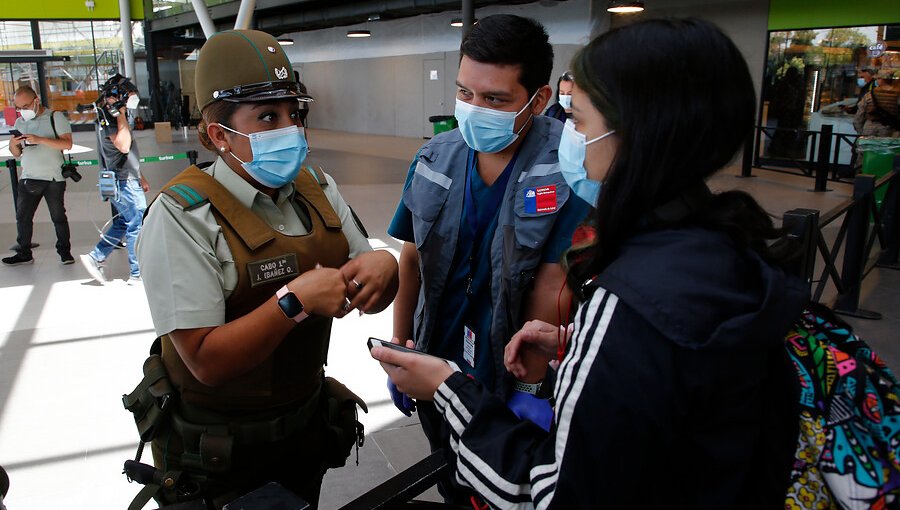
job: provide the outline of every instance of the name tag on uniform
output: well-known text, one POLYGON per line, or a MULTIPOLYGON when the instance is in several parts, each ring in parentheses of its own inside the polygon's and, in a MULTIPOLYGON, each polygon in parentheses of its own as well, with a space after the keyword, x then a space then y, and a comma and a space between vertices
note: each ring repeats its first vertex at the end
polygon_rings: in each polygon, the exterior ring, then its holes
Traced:
POLYGON ((298 263, 296 254, 290 253, 281 256, 263 260, 251 262, 247 264, 250 280, 251 287, 267 283, 284 279, 293 278, 299 275, 298 263))
POLYGON ((557 211, 557 197, 555 184, 545 186, 524 188, 524 211, 527 213, 548 213, 557 211))

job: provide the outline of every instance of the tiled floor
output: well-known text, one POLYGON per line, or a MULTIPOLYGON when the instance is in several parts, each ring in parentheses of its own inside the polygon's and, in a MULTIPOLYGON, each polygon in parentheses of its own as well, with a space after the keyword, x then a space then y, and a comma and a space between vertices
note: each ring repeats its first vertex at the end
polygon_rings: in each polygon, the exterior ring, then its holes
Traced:
MULTIPOLYGON (((125 285, 128 272, 124 251, 111 256, 110 272, 116 280, 103 287, 92 282, 80 265, 60 266, 53 248, 55 237, 46 209, 41 206, 36 217, 35 242, 40 242, 34 266, 0 267, 0 464, 9 470, 12 485, 7 503, 11 510, 125 509, 140 486, 128 484, 121 473, 122 461, 134 455, 137 435, 129 414, 122 407, 119 398, 139 381, 141 365, 154 334, 142 289, 125 285)), ((384 388, 384 374, 364 348, 367 336, 390 336, 391 309, 375 316, 350 316, 335 323, 327 370, 369 402, 371 412, 363 417, 368 437, 365 446, 359 450, 359 466, 352 455, 347 467, 328 472, 319 508, 335 509, 425 456, 428 448, 415 419, 406 418, 394 409, 384 388)), ((385 233, 411 159, 422 140, 367 136, 311 130, 311 164, 322 167, 337 179, 343 195, 366 224, 375 246, 397 251, 400 245, 385 233)), ((714 189, 741 188, 755 195, 775 217, 794 207, 828 209, 848 196, 849 186, 836 184, 832 193, 808 193, 812 181, 759 171, 754 179, 742 179, 732 170, 714 179, 714 189)), ((883 312, 883 321, 851 321, 893 367, 900 367, 900 272, 877 269, 865 281, 861 306, 883 312)), ((75 253, 86 253, 97 240, 97 230, 109 216, 109 207, 98 199, 95 172, 85 168, 82 182, 68 185, 67 204, 75 253)), ((180 153, 198 148, 202 160, 211 157, 197 143, 176 133, 173 143, 157 143, 151 130, 136 133, 142 156, 180 153)), ((15 224, 8 176, 0 174, 0 246, 8 247, 15 242, 15 224)), ((184 160, 145 164, 143 168, 155 190, 184 167, 184 160)), ((93 133, 75 133, 76 144, 94 147, 93 133)), ((424 497, 433 500, 436 493, 432 488, 424 497)))

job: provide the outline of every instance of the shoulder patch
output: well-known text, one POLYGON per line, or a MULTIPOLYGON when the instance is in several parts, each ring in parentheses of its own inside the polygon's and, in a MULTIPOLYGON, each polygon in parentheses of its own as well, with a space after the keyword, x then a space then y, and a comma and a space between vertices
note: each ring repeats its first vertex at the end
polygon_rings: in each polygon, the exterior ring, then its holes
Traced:
POLYGON ((197 207, 209 201, 208 196, 184 184, 175 184, 163 190, 164 193, 178 202, 184 210, 189 210, 197 207))
POLYGON ((304 167, 309 173, 318 183, 323 188, 328 185, 327 179, 321 167, 317 168, 309 167, 304 167))

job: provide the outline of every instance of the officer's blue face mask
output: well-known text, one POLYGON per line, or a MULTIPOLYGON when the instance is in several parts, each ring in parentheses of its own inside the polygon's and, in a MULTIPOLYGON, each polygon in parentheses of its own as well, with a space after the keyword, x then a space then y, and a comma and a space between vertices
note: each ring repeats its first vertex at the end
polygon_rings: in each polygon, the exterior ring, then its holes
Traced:
POLYGON ((572 99, 571 95, 561 95, 563 94, 559 95, 559 101, 558 101, 561 107, 565 109, 571 109, 572 99))
POLYGON ((859 87, 861 87, 865 86, 867 82, 866 81, 865 79, 860 77, 860 78, 857 79, 857 83, 859 87))
POLYGON ((585 135, 577 131, 572 120, 567 120, 560 139, 558 154, 561 172, 569 187, 581 198, 592 206, 596 208, 602 183, 588 178, 584 163, 586 151, 586 146, 603 139, 613 134, 616 130, 611 130, 606 133, 591 140, 587 141, 585 135))
POLYGON ((288 126, 284 128, 263 131, 247 134, 242 133, 219 123, 222 128, 242 136, 249 138, 253 157, 251 161, 245 162, 229 151, 232 157, 239 161, 250 176, 259 183, 269 188, 277 189, 293 181, 298 174, 308 151, 308 147, 304 132, 298 126, 288 126))
POLYGON ((495 153, 503 150, 515 141, 527 123, 523 125, 518 132, 514 132, 516 118, 530 106, 536 96, 537 91, 520 111, 514 112, 501 111, 472 105, 457 98, 456 102, 455 113, 462 136, 469 147, 479 152, 490 153, 495 153))

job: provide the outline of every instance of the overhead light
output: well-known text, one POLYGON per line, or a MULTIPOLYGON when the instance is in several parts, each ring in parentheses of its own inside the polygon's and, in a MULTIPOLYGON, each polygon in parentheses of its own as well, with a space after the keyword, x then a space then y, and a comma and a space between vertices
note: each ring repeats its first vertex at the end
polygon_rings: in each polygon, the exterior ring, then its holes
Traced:
POLYGON ((170 9, 174 6, 172 5, 159 5, 153 7, 153 13, 158 12, 170 9))
POLYGON ((611 0, 607 9, 608 12, 615 13, 635 13, 644 11, 644 1, 615 0, 611 0))
POLYGON ((294 44, 294 43, 293 39, 287 38, 280 38, 276 40, 278 41, 278 43, 282 46, 290 46, 294 44))
MULTIPOLYGON (((463 20, 460 18, 453 18, 450 23, 450 26, 455 27, 462 27, 463 25, 463 20)), ((474 18, 473 23, 473 24, 477 24, 478 20, 474 18)))
POLYGON ((365 38, 371 36, 370 30, 351 30, 347 32, 347 38, 365 38))
POLYGON ((373 14, 368 16, 367 21, 380 21, 381 19, 381 15, 379 14, 373 14))

